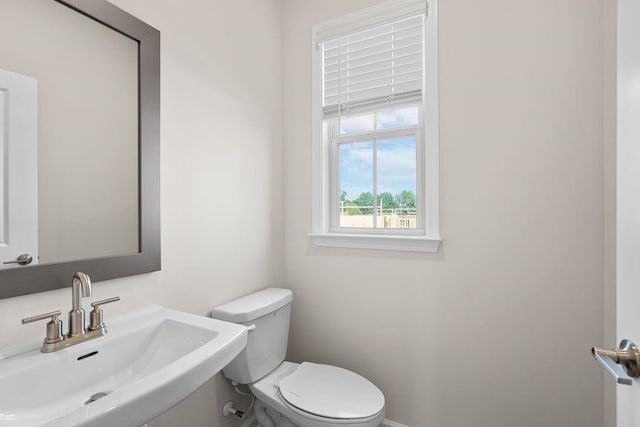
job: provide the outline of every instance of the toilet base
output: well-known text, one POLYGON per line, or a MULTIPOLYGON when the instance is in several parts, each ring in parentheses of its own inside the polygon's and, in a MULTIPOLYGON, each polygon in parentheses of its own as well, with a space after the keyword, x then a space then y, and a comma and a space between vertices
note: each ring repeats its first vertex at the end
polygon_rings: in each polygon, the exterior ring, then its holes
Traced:
POLYGON ((260 427, 300 427, 295 424, 285 416, 270 408, 261 401, 256 399, 254 407, 255 414, 258 421, 260 427))

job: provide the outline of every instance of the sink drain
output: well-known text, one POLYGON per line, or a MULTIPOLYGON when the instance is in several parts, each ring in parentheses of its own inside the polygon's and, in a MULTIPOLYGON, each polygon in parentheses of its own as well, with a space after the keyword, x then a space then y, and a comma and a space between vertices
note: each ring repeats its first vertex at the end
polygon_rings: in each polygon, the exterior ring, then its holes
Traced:
POLYGON ((108 392, 98 392, 91 396, 85 403, 85 405, 87 405, 100 399, 108 395, 110 393, 108 392))

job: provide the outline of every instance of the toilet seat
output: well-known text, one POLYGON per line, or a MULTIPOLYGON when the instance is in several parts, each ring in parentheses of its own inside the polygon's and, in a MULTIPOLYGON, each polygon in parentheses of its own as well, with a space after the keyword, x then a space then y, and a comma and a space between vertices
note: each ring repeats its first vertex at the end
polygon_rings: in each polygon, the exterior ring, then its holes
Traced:
MULTIPOLYGON (((291 362, 285 361, 268 375, 253 383, 248 384, 248 387, 258 400, 263 402, 269 407, 289 418, 295 425, 305 427, 379 427, 384 419, 385 411, 384 398, 376 413, 371 414, 366 417, 355 419, 345 419, 331 418, 317 415, 295 406, 285 399, 280 391, 280 385, 286 378, 295 373, 301 365, 291 362)), ((370 384, 376 389, 375 385, 370 384)))
POLYGON ((285 401, 296 408, 303 411, 320 417, 345 420, 368 418, 377 414, 384 408, 385 403, 383 394, 375 385, 365 378, 351 371, 334 366, 302 362, 296 370, 279 381, 278 386, 280 394, 285 401))

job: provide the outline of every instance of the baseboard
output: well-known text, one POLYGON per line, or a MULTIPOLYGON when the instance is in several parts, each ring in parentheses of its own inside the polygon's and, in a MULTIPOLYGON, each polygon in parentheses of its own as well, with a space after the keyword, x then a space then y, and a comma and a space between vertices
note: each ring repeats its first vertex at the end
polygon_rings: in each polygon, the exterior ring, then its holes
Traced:
MULTIPOLYGON (((245 420, 241 425, 240 427, 259 427, 259 424, 257 420, 253 414, 245 420)), ((394 422, 390 420, 385 419, 381 425, 380 427, 409 427, 402 424, 394 422)))

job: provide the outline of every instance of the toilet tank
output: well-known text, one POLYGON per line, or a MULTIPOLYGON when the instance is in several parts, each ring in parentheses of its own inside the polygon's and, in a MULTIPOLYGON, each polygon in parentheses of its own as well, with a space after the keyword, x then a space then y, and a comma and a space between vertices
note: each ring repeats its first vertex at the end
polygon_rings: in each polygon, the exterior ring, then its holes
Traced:
POLYGON ((271 372, 284 361, 287 349, 292 297, 292 293, 289 289, 273 288, 268 288, 216 307, 212 310, 211 317, 221 320, 244 325, 250 328, 247 345, 243 351, 230 363, 223 370, 224 377, 242 384, 248 384, 259 380, 271 372))

